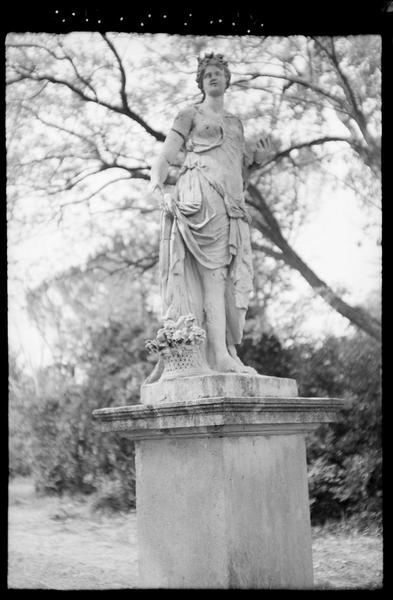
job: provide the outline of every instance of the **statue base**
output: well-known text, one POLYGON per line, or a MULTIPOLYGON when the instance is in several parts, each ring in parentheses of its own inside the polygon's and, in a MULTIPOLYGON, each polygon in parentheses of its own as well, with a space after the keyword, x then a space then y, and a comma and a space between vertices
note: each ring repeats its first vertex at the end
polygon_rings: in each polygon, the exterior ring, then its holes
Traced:
POLYGON ((178 588, 243 589, 305 589, 313 586, 310 517, 307 478, 305 435, 323 422, 334 421, 342 402, 336 399, 300 398, 295 393, 285 397, 277 392, 281 389, 294 390, 293 380, 279 381, 275 378, 227 374, 184 379, 143 386, 142 393, 144 404, 102 409, 93 412, 103 431, 116 431, 136 441, 136 478, 140 587, 168 589, 178 588), (211 391, 218 395, 209 397, 211 391))
POLYGON ((292 379, 258 375, 233 373, 211 373, 213 374, 186 376, 175 379, 161 380, 154 383, 141 385, 141 403, 147 405, 154 405, 166 402, 171 402, 195 400, 199 398, 264 397, 296 397, 298 393, 296 381, 292 379))

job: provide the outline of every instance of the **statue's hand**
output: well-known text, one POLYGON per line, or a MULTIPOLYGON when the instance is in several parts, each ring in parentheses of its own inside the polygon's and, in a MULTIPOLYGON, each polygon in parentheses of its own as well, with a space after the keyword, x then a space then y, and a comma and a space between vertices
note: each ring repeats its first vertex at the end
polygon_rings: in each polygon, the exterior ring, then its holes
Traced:
POLYGON ((147 189, 147 195, 146 197, 148 201, 153 203, 160 204, 162 200, 162 196, 164 192, 162 185, 156 182, 150 182, 147 189))
POLYGON ((149 184, 148 191, 149 195, 153 197, 157 201, 158 201, 164 213, 174 215, 173 207, 173 203, 174 201, 170 193, 165 192, 164 186, 160 183, 156 182, 152 182, 149 184))
POLYGON ((163 193, 162 199, 161 202, 161 207, 165 214, 169 214, 172 215, 174 214, 173 205, 174 201, 170 193, 163 193))
POLYGON ((256 164, 260 164, 264 162, 272 153, 272 144, 271 139, 269 135, 263 136, 257 142, 255 151, 254 156, 254 161, 256 164))
POLYGON ((164 193, 164 189, 162 185, 162 184, 153 181, 152 183, 151 181, 148 187, 148 195, 150 195, 156 198, 160 199, 163 193, 164 193))

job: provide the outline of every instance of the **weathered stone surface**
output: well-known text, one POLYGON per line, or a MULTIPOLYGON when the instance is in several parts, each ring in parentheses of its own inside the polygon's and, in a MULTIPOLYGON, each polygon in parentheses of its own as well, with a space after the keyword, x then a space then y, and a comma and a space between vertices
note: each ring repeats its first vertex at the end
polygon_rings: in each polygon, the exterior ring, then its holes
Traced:
MULTIPOLYGON (((163 321, 172 323, 192 312, 197 324, 206 331, 207 344, 205 366, 219 372, 247 373, 251 370, 237 356, 236 345, 241 343, 249 297, 253 290, 253 269, 249 215, 246 208, 244 193, 247 170, 262 162, 273 154, 269 136, 264 136, 257 142, 246 143, 240 119, 224 109, 224 95, 231 76, 227 61, 218 53, 198 59, 197 81, 203 95, 202 102, 183 108, 176 116, 160 152, 152 165, 150 175, 150 191, 163 208, 161 231, 159 271, 163 321), (181 147, 185 153, 174 194, 164 185, 171 165, 175 160, 181 147), (206 82, 213 72, 216 80, 212 86, 206 82)), ((152 382, 166 376, 160 361, 148 378, 152 382)), ((165 336, 159 334, 157 341, 165 342, 165 336)), ((184 340, 180 330, 178 340, 184 340)))
POLYGON ((308 498, 305 435, 320 424, 335 421, 343 402, 337 399, 299 397, 291 379, 275 383, 276 378, 224 374, 208 380, 203 377, 178 379, 177 386, 168 387, 168 383, 151 384, 144 389, 144 402, 151 397, 152 403, 95 410, 94 415, 103 431, 116 431, 136 441, 136 482, 140 585, 145 588, 288 589, 304 589, 312 587, 311 535, 308 498), (285 397, 277 395, 279 389, 292 390, 292 395, 285 397), (224 396, 206 397, 209 390, 224 396), (176 390, 177 400, 169 401, 176 390), (266 395, 256 396, 258 390, 266 395))
POLYGON ((196 400, 200 398, 235 397, 293 397, 298 395, 297 385, 295 379, 235 373, 224 373, 220 374, 198 375, 143 385, 141 389, 141 404, 159 404, 163 402, 170 402, 196 400))
POLYGON ((167 402, 156 405, 136 405, 95 410, 94 417, 98 420, 103 431, 122 431, 133 439, 148 439, 152 438, 206 436, 275 434, 309 432, 321 423, 335 421, 337 410, 343 406, 342 400, 313 398, 264 398, 246 397, 238 398, 231 397, 227 398, 206 398, 185 402, 167 402))
POLYGON ((168 437, 158 440, 143 440, 137 444, 136 458, 137 478, 137 524, 138 530, 140 586, 152 588, 236 588, 241 589, 312 588, 312 561, 304 435, 280 435, 282 436, 216 437, 181 439, 168 437))

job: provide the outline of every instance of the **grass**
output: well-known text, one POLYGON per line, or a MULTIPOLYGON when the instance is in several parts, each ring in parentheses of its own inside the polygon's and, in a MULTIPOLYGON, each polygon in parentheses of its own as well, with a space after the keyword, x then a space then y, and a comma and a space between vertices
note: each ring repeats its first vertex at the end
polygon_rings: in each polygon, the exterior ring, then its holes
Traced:
POLYGON ((351 531, 345 526, 338 525, 334 527, 330 526, 325 527, 313 527, 313 550, 314 584, 321 589, 380 589, 382 585, 382 534, 376 529, 365 533, 355 529, 351 531))
MULTIPOLYGON (((31 479, 16 479, 11 482, 9 490, 9 538, 8 587, 12 589, 45 589, 74 590, 129 589, 138 587, 136 527, 136 512, 112 515, 92 511, 92 502, 83 497, 75 498, 36 497, 31 479)), ((382 587, 382 536, 377 530, 366 533, 332 526, 313 529, 314 586, 319 589, 377 589, 382 587)))

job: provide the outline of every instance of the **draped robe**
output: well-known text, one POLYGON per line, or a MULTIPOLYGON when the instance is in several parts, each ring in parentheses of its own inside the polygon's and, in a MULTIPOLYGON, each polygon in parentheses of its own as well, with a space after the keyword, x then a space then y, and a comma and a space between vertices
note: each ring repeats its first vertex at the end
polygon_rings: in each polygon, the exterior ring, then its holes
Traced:
POLYGON ((249 219, 245 204, 243 171, 251 161, 247 155, 242 124, 239 118, 229 113, 224 113, 224 117, 215 117, 205 112, 202 106, 195 105, 182 110, 175 118, 172 129, 183 137, 186 155, 175 190, 174 217, 163 214, 160 249, 160 283, 163 318, 176 320, 182 315, 193 313, 199 325, 206 329, 203 302, 203 287, 197 263, 209 269, 224 268, 225 284, 226 345, 237 344, 241 342, 250 293, 253 288, 253 274, 249 219))

